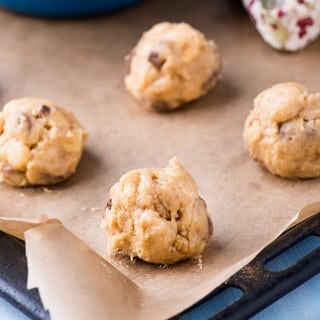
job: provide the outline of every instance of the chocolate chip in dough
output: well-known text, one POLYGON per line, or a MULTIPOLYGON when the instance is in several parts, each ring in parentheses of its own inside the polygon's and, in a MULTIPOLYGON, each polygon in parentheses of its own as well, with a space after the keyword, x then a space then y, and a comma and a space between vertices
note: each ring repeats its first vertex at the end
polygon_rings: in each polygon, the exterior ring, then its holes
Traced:
POLYGON ((177 220, 177 221, 181 219, 182 215, 182 212, 179 208, 176 213, 176 217, 175 220, 177 220))
POLYGON ((49 107, 46 105, 42 105, 42 106, 38 114, 40 117, 47 116, 49 113, 50 115, 51 110, 50 107, 49 107))
POLYGON ((129 75, 131 72, 131 62, 133 57, 136 53, 134 49, 127 55, 126 54, 125 61, 125 75, 129 75))
POLYGON ((109 198, 106 204, 105 208, 108 208, 110 211, 112 207, 112 200, 113 199, 109 198))
POLYGON ((161 58, 157 52, 153 51, 151 51, 148 58, 148 61, 153 64, 156 69, 161 70, 162 67, 166 61, 165 59, 161 58))
POLYGON ((213 233, 213 224, 211 219, 208 215, 207 217, 208 223, 209 233, 210 237, 213 233))
POLYGON ((213 84, 215 84, 217 78, 219 74, 217 71, 214 71, 207 79, 204 83, 203 82, 202 88, 204 91, 208 91, 211 88, 213 84))
POLYGON ((22 113, 19 119, 19 125, 22 121, 24 124, 25 125, 26 125, 28 131, 30 132, 32 128, 32 122, 31 118, 27 115, 23 113, 23 115, 22 113))

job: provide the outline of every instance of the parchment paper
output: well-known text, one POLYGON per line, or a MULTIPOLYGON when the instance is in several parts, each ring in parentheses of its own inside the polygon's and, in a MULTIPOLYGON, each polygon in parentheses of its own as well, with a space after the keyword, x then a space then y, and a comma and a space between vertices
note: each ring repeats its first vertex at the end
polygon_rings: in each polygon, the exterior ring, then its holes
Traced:
MULTIPOLYGON (((2 105, 10 99, 25 96, 37 96, 52 99, 70 108, 90 132, 88 147, 75 175, 63 184, 51 188, 19 189, 0 184, 0 215, 32 219, 44 215, 61 220, 65 227, 121 272, 144 298, 139 313, 139 318, 165 318, 173 315, 194 303, 248 262, 264 247, 285 230, 296 218, 298 213, 305 205, 320 200, 320 179, 297 181, 283 179, 270 175, 251 159, 243 147, 242 136, 243 124, 252 105, 253 98, 261 91, 277 82, 296 81, 303 83, 313 92, 320 89, 319 67, 320 41, 315 42, 303 51, 296 54, 282 54, 272 50, 261 40, 241 6, 235 1, 153 0, 131 9, 110 15, 78 20, 49 20, 26 17, 4 11, 0 12, 0 65, 0 101, 2 105), (199 184, 201 196, 206 200, 214 225, 214 240, 202 256, 203 266, 201 270, 196 260, 163 268, 137 261, 133 263, 125 259, 109 259, 105 253, 105 236, 100 226, 105 199, 109 189, 123 173, 135 168, 164 166, 173 155, 177 156, 199 184), (212 93, 176 112, 169 114, 158 114, 142 110, 125 90, 123 84, 123 57, 134 45, 143 31, 155 23, 164 20, 189 22, 218 43, 224 61, 223 78, 212 93)), ((42 298, 52 314, 63 306, 59 319, 68 319, 68 304, 61 303, 65 294, 72 294, 78 302, 75 279, 67 275, 56 279, 64 289, 60 294, 47 294, 45 288, 50 287, 53 277, 45 283, 46 269, 42 264, 40 269, 36 267, 41 258, 28 267, 36 268, 38 276, 33 273, 32 283, 41 283, 42 298)), ((60 259, 57 250, 56 265, 49 265, 57 274, 68 264, 81 262, 60 259)), ((45 246, 50 239, 38 237, 45 246)), ((78 308, 87 308, 82 303, 78 308)))

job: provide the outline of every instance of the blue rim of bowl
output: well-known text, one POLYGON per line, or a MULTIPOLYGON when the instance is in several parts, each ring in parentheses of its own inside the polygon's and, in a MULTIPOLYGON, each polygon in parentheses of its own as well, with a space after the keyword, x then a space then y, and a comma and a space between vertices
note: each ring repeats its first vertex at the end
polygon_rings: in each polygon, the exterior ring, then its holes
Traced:
POLYGON ((141 3, 144 0, 0 0, 0 7, 24 14, 48 17, 76 17, 92 15, 115 11, 141 3))

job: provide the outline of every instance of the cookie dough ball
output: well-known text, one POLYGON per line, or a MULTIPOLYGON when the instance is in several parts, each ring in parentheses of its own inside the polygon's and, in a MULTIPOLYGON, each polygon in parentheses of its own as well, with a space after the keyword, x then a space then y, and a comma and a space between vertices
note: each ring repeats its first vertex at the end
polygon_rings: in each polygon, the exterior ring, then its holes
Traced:
POLYGON ((136 46, 127 57, 127 73, 125 77, 125 84, 128 91, 144 106, 161 112, 175 109, 183 104, 201 97, 214 87, 219 77, 221 70, 221 59, 217 48, 215 44, 212 40, 207 40, 203 34, 186 23, 176 23, 162 22, 152 27, 149 31, 145 32, 136 46))
POLYGON ((205 201, 198 196, 198 187, 193 179, 176 158, 172 158, 168 167, 159 169, 141 169, 131 171, 121 177, 119 182, 112 187, 109 194, 102 226, 107 231, 107 249, 108 253, 118 252, 131 257, 137 257, 148 262, 162 264, 171 264, 190 257, 200 255, 207 245, 212 233, 212 225, 208 216, 205 201))
POLYGON ((26 98, 13 100, 6 104, 0 114, 0 180, 15 186, 42 185, 54 184, 62 181, 69 177, 75 171, 85 145, 87 138, 87 133, 71 112, 53 102, 44 99, 32 98, 26 98))
POLYGON ((254 108, 249 115, 246 122, 244 132, 244 137, 245 143, 251 155, 269 170, 273 174, 288 178, 310 178, 320 176, 320 94, 309 94, 305 88, 297 83, 283 83, 274 86, 264 91, 257 96, 254 101, 254 108))

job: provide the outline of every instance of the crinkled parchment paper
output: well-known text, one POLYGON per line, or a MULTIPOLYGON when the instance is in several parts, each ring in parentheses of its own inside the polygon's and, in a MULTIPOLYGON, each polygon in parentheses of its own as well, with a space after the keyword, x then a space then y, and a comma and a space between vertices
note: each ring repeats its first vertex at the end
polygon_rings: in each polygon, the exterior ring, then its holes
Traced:
POLYGON ((250 158, 243 147, 242 136, 243 125, 256 94, 275 83, 286 81, 300 81, 312 91, 320 90, 320 79, 317 71, 320 54, 320 42, 316 41, 305 50, 296 54, 281 54, 272 50, 261 40, 245 13, 235 1, 154 0, 122 12, 91 18, 75 20, 47 20, 21 16, 4 11, 0 12, 0 103, 22 96, 37 96, 52 99, 70 108, 90 132, 88 147, 75 174, 68 181, 55 187, 19 189, 0 184, 0 215, 12 220, 0 223, 3 230, 22 236, 22 231, 31 227, 25 234, 29 267, 29 286, 40 286, 40 294, 53 319, 96 319, 117 318, 162 319, 173 315, 191 305, 212 290, 249 261, 264 247, 284 231, 297 217, 297 213, 306 205, 319 200, 320 179, 298 181, 282 179, 269 174, 250 158), (164 166, 173 155, 177 156, 198 182, 201 196, 206 200, 214 225, 214 240, 204 253, 202 270, 195 260, 163 268, 138 261, 133 263, 126 259, 108 259, 105 253, 105 237, 100 225, 107 192, 123 173, 135 168, 164 166), (137 41, 143 31, 161 20, 189 22, 217 42, 224 61, 223 78, 211 94, 170 115, 144 111, 126 92, 123 85, 123 57, 137 41), (55 220, 35 226, 42 215, 60 220, 63 224, 55 220), (28 223, 17 225, 17 218, 26 219, 28 223))

